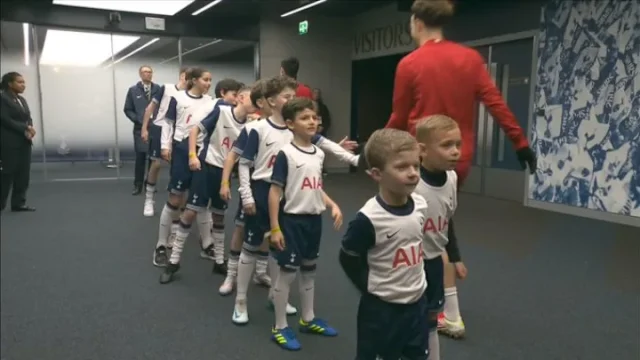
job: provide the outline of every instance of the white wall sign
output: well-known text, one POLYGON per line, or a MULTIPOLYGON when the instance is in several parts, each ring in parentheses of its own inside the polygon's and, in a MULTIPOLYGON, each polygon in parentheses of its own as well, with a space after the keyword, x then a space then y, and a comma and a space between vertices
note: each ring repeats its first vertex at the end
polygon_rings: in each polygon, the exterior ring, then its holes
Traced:
POLYGON ((145 17, 145 28, 148 30, 165 31, 165 19, 163 18, 149 17, 145 17))

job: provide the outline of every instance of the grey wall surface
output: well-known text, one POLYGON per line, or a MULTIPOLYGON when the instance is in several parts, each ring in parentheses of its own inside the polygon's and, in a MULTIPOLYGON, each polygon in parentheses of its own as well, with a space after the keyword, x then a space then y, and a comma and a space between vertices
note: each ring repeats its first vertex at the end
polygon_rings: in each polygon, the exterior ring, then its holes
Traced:
MULTIPOLYGON (((300 61, 300 69, 298 80, 312 88, 318 88, 322 90, 324 99, 332 115, 332 124, 328 135, 333 141, 338 141, 349 134, 350 128, 351 96, 351 24, 349 19, 310 18, 293 17, 289 18, 263 18, 260 25, 260 75, 262 79, 279 74, 281 60, 290 56, 296 56, 300 61), (306 19, 309 23, 309 32, 304 35, 298 35, 298 23, 306 19)), ((328 168, 334 170, 347 170, 348 166, 335 160, 332 156, 328 156, 328 168)))

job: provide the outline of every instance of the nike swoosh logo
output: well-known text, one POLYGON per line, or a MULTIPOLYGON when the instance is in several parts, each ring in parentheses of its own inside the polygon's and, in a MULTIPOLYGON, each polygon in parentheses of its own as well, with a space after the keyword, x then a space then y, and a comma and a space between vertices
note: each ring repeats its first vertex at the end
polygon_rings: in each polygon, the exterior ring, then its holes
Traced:
POLYGON ((223 126, 223 128, 228 129, 232 128, 233 127, 227 126, 223 126))
POLYGON ((276 142, 270 142, 272 143, 267 143, 266 145, 267 147, 272 145, 276 142))
POLYGON ((303 164, 301 165, 297 165, 296 168, 300 168, 305 165, 303 164))
POLYGON ((241 264, 246 264, 244 265, 251 264, 251 262, 248 262, 240 261, 241 264))
POLYGON ((387 237, 387 239, 391 239, 393 237, 397 234, 398 234, 400 230, 398 230, 392 234, 388 234, 387 237))

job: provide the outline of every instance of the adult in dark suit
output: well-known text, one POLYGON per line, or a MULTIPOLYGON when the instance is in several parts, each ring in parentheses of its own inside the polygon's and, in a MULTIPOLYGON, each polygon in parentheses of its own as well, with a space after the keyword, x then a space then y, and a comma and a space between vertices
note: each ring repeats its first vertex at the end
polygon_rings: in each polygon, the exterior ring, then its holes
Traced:
POLYGON ((29 186, 32 145, 32 140, 35 134, 29 108, 26 101, 21 95, 25 89, 25 80, 18 72, 10 72, 2 76, 0 117, 1 121, 0 144, 1 201, 2 211, 6 206, 10 191, 12 190, 11 205, 11 210, 20 212, 29 211, 35 211, 35 209, 26 205, 26 194, 29 186))
MULTIPOLYGON (((136 155, 135 162, 134 187, 132 195, 139 195, 142 191, 145 174, 147 168, 148 150, 148 145, 142 140, 141 133, 145 110, 156 92, 160 91, 160 86, 152 82, 153 71, 151 67, 146 65, 139 68, 139 74, 141 81, 129 88, 124 107, 124 112, 129 119, 133 122, 134 147, 136 155)), ((154 118, 157 113, 157 107, 153 116, 154 118)))

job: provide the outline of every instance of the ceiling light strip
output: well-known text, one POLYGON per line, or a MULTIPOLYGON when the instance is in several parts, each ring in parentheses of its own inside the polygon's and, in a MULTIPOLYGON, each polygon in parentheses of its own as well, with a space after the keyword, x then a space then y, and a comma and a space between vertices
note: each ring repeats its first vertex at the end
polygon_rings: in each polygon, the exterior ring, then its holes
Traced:
POLYGON ((160 40, 160 38, 154 38, 126 55, 108 65, 107 67, 109 67, 118 63, 128 58, 142 50, 156 42, 160 40))
MULTIPOLYGON (((222 42, 222 40, 221 39, 217 39, 213 41, 202 45, 195 48, 182 53, 181 55, 183 56, 194 52, 209 46, 222 42)), ((160 64, 164 64, 179 58, 179 56, 178 55, 160 62, 160 64)))
POLYGON ((286 17, 303 11, 321 4, 326 2, 328 0, 318 0, 295 9, 285 13, 280 16, 282 17, 286 17))
POLYGON ((30 45, 29 41, 30 37, 29 34, 29 30, 30 28, 28 23, 23 23, 23 31, 24 53, 24 62, 25 66, 29 66, 30 64, 30 45))
POLYGON ((219 4, 223 0, 216 0, 195 11, 190 15, 195 16, 196 16, 209 9, 214 6, 219 4))

